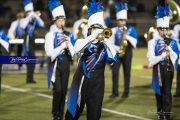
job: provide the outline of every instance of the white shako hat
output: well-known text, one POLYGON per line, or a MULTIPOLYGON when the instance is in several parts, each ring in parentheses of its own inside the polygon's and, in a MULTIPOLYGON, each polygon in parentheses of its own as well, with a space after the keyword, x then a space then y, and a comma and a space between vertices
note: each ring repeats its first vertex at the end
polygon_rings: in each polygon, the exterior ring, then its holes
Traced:
POLYGON ((127 3, 124 2, 124 0, 121 0, 117 2, 115 8, 116 6, 116 19, 119 20, 120 19, 127 20, 127 9, 128 11, 127 3))
POLYGON ((60 18, 66 18, 64 9, 62 4, 61 4, 59 0, 48 0, 49 11, 50 10, 51 11, 53 18, 53 20, 56 20, 60 18))
POLYGON ((104 7, 102 5, 99 1, 100 0, 89 0, 88 5, 87 3, 88 7, 88 28, 96 27, 97 28, 104 29, 106 26, 104 20, 104 16, 103 18, 104 13, 103 11, 104 7))
POLYGON ((23 0, 23 3, 25 12, 32 11, 34 11, 32 0, 23 0))
POLYGON ((163 28, 161 29, 165 28, 169 28, 170 13, 170 9, 168 4, 167 4, 166 0, 159 0, 157 7, 156 20, 157 18, 156 22, 157 20, 157 28, 163 28))

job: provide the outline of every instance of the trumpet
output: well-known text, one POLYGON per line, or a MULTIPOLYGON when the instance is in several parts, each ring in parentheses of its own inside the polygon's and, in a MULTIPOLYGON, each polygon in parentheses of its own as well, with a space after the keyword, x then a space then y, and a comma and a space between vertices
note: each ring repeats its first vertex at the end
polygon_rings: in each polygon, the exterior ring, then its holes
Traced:
POLYGON ((112 34, 112 30, 110 28, 106 28, 101 32, 103 33, 100 33, 97 37, 97 39, 101 41, 102 40, 105 38, 110 38, 112 34))
MULTIPOLYGON (((125 55, 126 49, 128 45, 128 41, 125 39, 123 39, 122 42, 120 49, 118 52, 119 53, 119 57, 123 57, 125 55)), ((122 38, 124 38, 124 37, 126 33, 127 27, 125 26, 124 25, 123 30, 122 38)))

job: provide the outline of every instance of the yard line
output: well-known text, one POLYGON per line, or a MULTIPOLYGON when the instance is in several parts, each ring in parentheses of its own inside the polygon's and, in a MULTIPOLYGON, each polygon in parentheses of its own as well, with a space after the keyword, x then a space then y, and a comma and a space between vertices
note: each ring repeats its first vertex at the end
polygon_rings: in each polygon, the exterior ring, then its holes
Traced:
MULTIPOLYGON (((2 87, 8 89, 15 91, 27 93, 29 93, 34 95, 43 97, 52 99, 52 96, 41 93, 35 93, 28 90, 26 90, 21 88, 17 88, 6 85, 3 85, 2 83, 2 87)), ((138 116, 126 113, 116 111, 104 108, 102 108, 102 112, 103 111, 115 114, 128 117, 133 118, 140 120, 151 120, 151 119, 138 116)))
POLYGON ((43 97, 52 99, 52 96, 40 93, 35 93, 28 90, 23 89, 19 88, 17 88, 5 85, 2 85, 3 88, 5 88, 16 91, 20 92, 29 93, 34 95, 43 97))
POLYGON ((111 113, 116 114, 123 116, 134 118, 135 118, 139 120, 151 120, 151 119, 138 116, 126 113, 116 111, 104 108, 102 108, 103 111, 111 113))

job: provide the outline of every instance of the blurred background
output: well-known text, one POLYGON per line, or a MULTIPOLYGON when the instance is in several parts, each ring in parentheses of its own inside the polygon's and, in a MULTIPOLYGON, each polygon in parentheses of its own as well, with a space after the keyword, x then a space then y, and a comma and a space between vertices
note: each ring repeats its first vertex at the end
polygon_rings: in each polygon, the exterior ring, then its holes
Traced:
MULTIPOLYGON (((111 72, 108 65, 105 70, 106 85, 104 99, 103 101, 102 120, 153 120, 157 119, 156 110, 156 105, 155 101, 154 92, 150 88, 151 81, 152 77, 152 69, 148 69, 148 61, 146 57, 147 51, 147 43, 144 34, 148 31, 150 27, 156 24, 155 13, 156 15, 156 5, 158 0, 127 0, 128 6, 128 20, 127 24, 134 26, 137 32, 139 39, 137 47, 133 52, 134 56, 132 62, 132 72, 131 93, 130 98, 126 99, 122 99, 118 98, 113 99, 109 98, 112 89, 111 72)), ((45 64, 36 65, 35 76, 38 84, 26 84, 25 80, 26 72, 26 68, 25 64, 20 72, 17 65, 10 65, 6 64, 8 65, 3 65, 2 73, 2 91, 0 95, 0 120, 51 120, 51 111, 52 93, 51 89, 47 89, 47 68, 45 64)), ((11 23, 16 19, 16 13, 20 10, 24 10, 23 4, 22 0, 0 0, 0 24, 7 33, 11 23)), ((72 31, 74 22, 80 19, 80 15, 82 6, 84 5, 86 0, 61 0, 61 2, 64 6, 65 11, 67 20, 66 22, 66 26, 68 30, 72 31)), ((48 8, 47 0, 33 0, 34 8, 35 11, 41 11, 41 17, 45 23, 45 28, 36 30, 36 38, 44 38, 50 27, 53 23, 51 13, 48 8)), ((110 20, 107 25, 110 28, 116 26, 116 19, 115 0, 101 0, 105 9, 110 11, 110 20)), ((180 106, 180 98, 173 98, 172 113, 172 120, 180 120, 180 114, 179 116, 180 106)), ((37 56, 45 56, 44 49, 44 44, 37 44, 35 49, 37 50, 36 53, 37 56)), ((73 77, 74 73, 76 69, 76 62, 71 67, 70 79, 68 86, 68 93, 73 77)), ((120 77, 119 90, 122 92, 124 83, 123 80, 123 72, 122 67, 120 71, 121 76, 120 77)), ((175 73, 172 88, 172 93, 174 93, 176 88, 176 71, 175 73)), ((85 109, 80 120, 86 120, 86 111, 85 109)), ((10 46, 12 56, 15 49, 15 45, 10 46)), ((174 0, 175 1, 180 7, 180 0, 174 0)), ((175 24, 171 24, 169 29, 173 29, 175 24)))
MULTIPOLYGON (((155 15, 156 13, 156 6, 157 0, 127 0, 128 6, 128 24, 132 24, 135 28, 139 37, 139 40, 138 47, 146 47, 146 42, 144 37, 144 33, 152 26, 156 23, 155 15)), ((11 22, 15 20, 17 11, 22 10, 24 10, 23 4, 22 0, 0 0, 0 24, 4 25, 3 26, 3 29, 7 32, 10 26, 11 22)), ((64 6, 65 11, 67 20, 66 27, 68 27, 72 31, 73 23, 80 18, 81 9, 84 4, 85 4, 87 0, 61 0, 61 2, 64 6)), ((41 13, 41 18, 44 20, 45 24, 45 28, 43 29, 37 30, 36 35, 39 38, 44 38, 45 35, 49 30, 50 25, 53 24, 51 13, 48 8, 47 4, 47 0, 33 0, 34 8, 35 11, 40 11, 41 13)), ((108 22, 107 26, 111 28, 115 26, 116 24, 116 17, 115 4, 115 0, 101 0, 106 11, 108 9, 110 13, 110 18, 112 19, 108 22)), ((180 4, 180 0, 175 0, 175 1, 179 6, 180 4)), ((174 25, 171 25, 170 28, 173 28, 174 25)), ((37 45, 37 49, 39 48, 37 45)))

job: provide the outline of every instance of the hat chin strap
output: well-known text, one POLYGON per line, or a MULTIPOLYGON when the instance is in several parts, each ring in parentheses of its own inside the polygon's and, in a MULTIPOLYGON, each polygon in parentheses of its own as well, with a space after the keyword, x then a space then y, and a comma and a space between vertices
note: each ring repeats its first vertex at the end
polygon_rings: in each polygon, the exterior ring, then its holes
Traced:
POLYGON ((65 16, 61 15, 60 16, 56 16, 56 17, 52 19, 55 21, 59 19, 65 19, 65 16))
POLYGON ((104 28, 101 24, 97 23, 92 25, 91 24, 90 28, 95 28, 104 29, 104 28))

